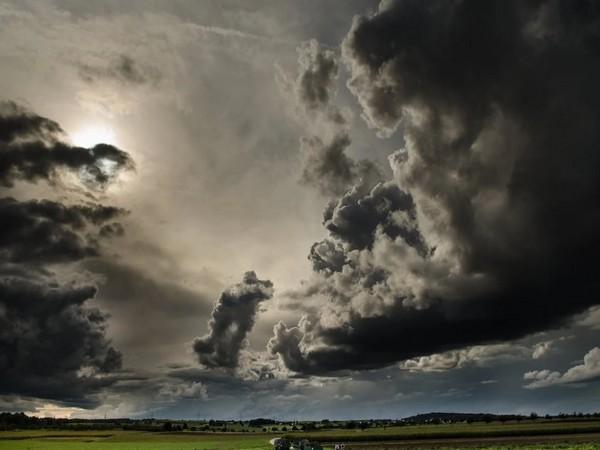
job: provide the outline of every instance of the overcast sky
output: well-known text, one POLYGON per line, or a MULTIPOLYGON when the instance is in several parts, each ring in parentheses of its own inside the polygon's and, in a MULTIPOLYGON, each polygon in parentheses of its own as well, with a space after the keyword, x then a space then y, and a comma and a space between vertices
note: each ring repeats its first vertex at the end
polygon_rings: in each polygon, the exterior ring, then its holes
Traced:
POLYGON ((59 0, 0 2, 0 410, 75 417, 274 418, 295 419, 398 417, 429 411, 544 413, 600 410, 600 292, 597 256, 600 252, 600 7, 594 2, 304 0, 176 0, 59 0))

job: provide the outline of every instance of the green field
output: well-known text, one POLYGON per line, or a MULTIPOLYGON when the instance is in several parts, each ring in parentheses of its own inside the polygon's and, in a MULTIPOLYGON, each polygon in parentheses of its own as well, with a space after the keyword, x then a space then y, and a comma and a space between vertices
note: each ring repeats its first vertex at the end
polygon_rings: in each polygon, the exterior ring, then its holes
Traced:
POLYGON ((415 425, 399 427, 371 428, 363 431, 357 430, 329 430, 307 433, 288 433, 287 436, 294 438, 305 438, 322 442, 340 442, 409 440, 422 439, 468 438, 482 438, 508 436, 534 436, 588 433, 600 433, 600 421, 591 420, 589 421, 531 421, 520 423, 478 423, 468 424, 464 423, 435 425, 415 425))
POLYGON ((245 434, 223 433, 198 434, 194 433, 167 433, 124 431, 92 431, 88 432, 72 431, 37 430, 33 431, 0 432, 0 449, 5 450, 119 450, 198 450, 221 449, 272 449, 268 442, 274 435, 262 434, 245 434))
MULTIPOLYGON (((367 429, 363 431, 337 429, 306 433, 298 433, 293 436, 320 441, 325 444, 335 442, 345 442, 349 444, 348 448, 388 449, 395 448, 461 448, 498 450, 519 449, 523 450, 560 449, 590 450, 600 448, 600 421, 538 421, 519 423, 486 423, 438 425, 418 425, 367 429), (499 438, 502 442, 493 442, 499 438)), ((96 431, 23 430, 0 432, 0 450, 198 450, 221 449, 272 449, 268 441, 278 433, 251 433, 151 432, 112 430, 96 431)))

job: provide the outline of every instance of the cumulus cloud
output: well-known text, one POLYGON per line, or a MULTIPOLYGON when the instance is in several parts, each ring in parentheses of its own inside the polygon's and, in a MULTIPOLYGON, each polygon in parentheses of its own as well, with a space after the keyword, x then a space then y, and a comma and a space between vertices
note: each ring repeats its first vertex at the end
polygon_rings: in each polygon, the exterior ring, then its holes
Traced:
POLYGON ((28 111, 14 102, 10 101, 0 102, 0 141, 5 144, 13 142, 19 139, 35 139, 50 142, 54 141, 64 132, 59 124, 47 118, 39 116, 28 111))
POLYGON ((115 220, 127 213, 119 208, 94 204, 82 205, 68 205, 48 200, 33 200, 20 202, 10 197, 0 198, 0 216, 3 220, 0 224, 0 257, 3 261, 13 263, 26 263, 36 265, 79 260, 91 256, 97 256, 100 252, 99 240, 121 234, 123 230, 121 225, 115 220))
POLYGON ((301 345, 305 335, 305 327, 306 321, 302 320, 297 327, 288 328, 282 321, 274 326, 274 334, 268 343, 268 348, 271 353, 279 356, 286 367, 295 372, 303 372, 307 369, 301 345))
POLYGON ((0 351, 0 393, 59 400, 67 403, 89 406, 94 404, 93 394, 111 382, 100 375, 121 368, 121 354, 110 345, 110 341, 105 336, 107 316, 96 308, 87 307, 86 302, 92 298, 97 290, 91 286, 60 286, 50 283, 44 284, 36 280, 1 276, 0 281, 0 351))
POLYGON ((556 339, 552 339, 536 343, 533 347, 532 358, 535 359, 539 359, 546 356, 555 348, 557 343, 565 341, 572 338, 574 336, 562 336, 556 339))
POLYGON ((593 307, 586 311, 582 316, 577 323, 580 326, 587 327, 596 330, 600 329, 600 307, 593 307))
POLYGON ((478 1, 449 2, 389 1, 374 15, 356 18, 343 44, 343 59, 351 74, 347 85, 360 102, 366 123, 385 138, 401 128, 406 146, 390 157, 395 181, 377 187, 394 195, 379 194, 381 204, 368 198, 374 194, 359 189, 331 204, 324 216, 330 242, 314 245, 310 254, 316 273, 304 296, 320 299, 322 307, 318 314, 309 310, 297 327, 277 326, 270 347, 291 370, 310 374, 379 367, 399 361, 473 346, 501 342, 563 325, 598 301, 595 263, 600 246, 597 231, 600 221, 600 207, 597 202, 600 135, 595 125, 600 107, 598 33, 599 11, 574 4, 499 2, 484 6, 478 1))
POLYGON ((340 243, 328 239, 312 244, 308 258, 311 262, 313 268, 316 272, 325 271, 330 274, 334 272, 338 272, 342 270, 347 261, 345 252, 340 243))
POLYGON ((177 383, 166 383, 160 388, 158 394, 159 398, 166 399, 170 401, 175 401, 181 399, 187 399, 202 400, 207 398, 207 388, 202 382, 191 382, 189 383, 183 382, 177 383))
POLYGON ((424 356, 403 361, 398 365, 401 369, 413 372, 440 372, 472 366, 482 367, 528 359, 539 359, 548 355, 557 342, 565 340, 569 337, 559 337, 561 338, 548 340, 536 343, 531 346, 509 343, 474 346, 456 350, 424 356))
POLYGON ((356 175, 354 169, 354 161, 345 154, 345 152, 351 142, 349 136, 344 133, 340 133, 326 142, 316 136, 301 139, 301 150, 305 156, 305 160, 301 180, 304 184, 318 186, 321 192, 332 195, 338 195, 343 192, 348 186, 352 185, 356 175))
POLYGON ((535 389, 558 385, 587 382, 600 378, 600 348, 594 346, 584 357, 583 363, 570 368, 562 374, 556 371, 551 371, 547 369, 541 370, 536 370, 525 373, 523 379, 530 382, 523 387, 530 389, 535 389))
POLYGON ((494 344, 496 345, 475 346, 459 350, 425 356, 404 361, 398 365, 403 370, 414 372, 441 372, 454 369, 458 369, 470 366, 476 366, 480 367, 515 361, 529 357, 531 351, 526 347, 521 345, 505 344, 494 344))
MULTIPOLYGON (((101 240, 123 234, 122 224, 115 221, 127 213, 124 209, 92 203, 71 205, 49 200, 31 200, 21 201, 11 197, 0 198, 0 395, 54 400, 62 404, 89 408, 97 405, 99 391, 115 382, 111 373, 121 369, 122 356, 106 335, 108 315, 99 309, 88 306, 88 301, 95 297, 96 286, 56 279, 53 269, 62 264, 78 262, 87 257, 100 255, 101 240)), ((105 160, 114 162, 116 171, 133 164, 126 153, 109 146, 97 146, 92 149, 72 147, 62 142, 63 132, 56 122, 25 110, 11 102, 0 105, 0 184, 10 186, 16 180, 32 182, 42 179, 52 182, 62 169, 84 172, 88 186, 103 186, 113 180, 100 165, 105 160)))
MULTIPOLYGON (((330 102, 335 93, 335 85, 338 75, 338 61, 334 51, 323 48, 316 40, 312 40, 305 43, 298 48, 299 58, 298 62, 299 66, 299 71, 296 83, 297 94, 300 100, 305 107, 310 110, 318 110, 330 107, 330 102)), ((335 109, 331 114, 335 114, 335 109)))
POLYGON ((548 353, 554 341, 550 340, 548 341, 544 341, 539 343, 534 346, 534 349, 532 354, 532 358, 534 359, 538 359, 542 357, 548 353))
POLYGON ((379 230, 388 237, 394 239, 400 236, 410 245, 420 251, 425 251, 423 239, 416 226, 416 214, 415 205, 410 195, 400 189, 396 183, 392 182, 378 183, 370 191, 366 191, 360 187, 355 187, 347 192, 336 202, 331 202, 329 206, 324 213, 323 224, 333 238, 345 244, 349 250, 372 248, 375 238, 375 232, 379 230))
POLYGON ((230 287, 222 293, 214 308, 209 324, 209 333, 195 340, 193 347, 200 363, 209 368, 237 368, 239 361, 240 353, 246 344, 246 337, 253 327, 259 303, 271 298, 273 294, 273 285, 269 280, 259 280, 254 272, 246 272, 241 282, 230 287))
POLYGON ((310 135, 301 139, 301 151, 304 157, 304 165, 301 178, 302 183, 315 187, 325 196, 334 197, 340 195, 357 182, 361 182, 370 185, 379 180, 381 176, 376 166, 368 160, 355 161, 345 153, 351 144, 349 125, 351 113, 335 105, 336 90, 339 68, 339 62, 336 53, 332 50, 325 48, 314 39, 301 45, 298 49, 298 74, 295 80, 291 80, 283 73, 280 80, 296 105, 296 112, 310 135))
POLYGON ((27 110, 13 102, 1 102, 0 107, 0 184, 6 187, 11 187, 15 181, 21 180, 32 182, 43 180, 54 183, 62 171, 71 171, 78 175, 82 183, 89 187, 100 189, 112 182, 121 171, 133 169, 134 163, 127 153, 111 145, 100 143, 88 149, 70 145, 64 141, 65 136, 60 126, 55 122, 27 110))

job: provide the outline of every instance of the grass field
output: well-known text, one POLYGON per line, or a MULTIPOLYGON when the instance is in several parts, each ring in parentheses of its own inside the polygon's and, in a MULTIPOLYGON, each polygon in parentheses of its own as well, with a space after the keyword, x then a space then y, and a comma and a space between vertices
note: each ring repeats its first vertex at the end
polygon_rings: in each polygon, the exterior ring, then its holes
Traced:
MULTIPOLYGON (((422 425, 368 429, 363 431, 347 430, 329 430, 312 433, 299 433, 298 437, 313 439, 325 444, 333 442, 347 442, 352 449, 365 448, 372 450, 398 448, 461 448, 498 450, 519 449, 523 450, 560 449, 588 450, 600 448, 600 421, 549 421, 538 421, 522 423, 485 423, 441 425, 422 425)), ((271 433, 207 433, 187 432, 167 433, 113 430, 99 431, 24 430, 22 431, 0 432, 0 450, 151 450, 270 449, 269 440, 278 435, 271 433)))
POLYGON ((5 450, 194 450, 225 449, 272 449, 268 442, 274 435, 262 434, 249 435, 245 434, 223 433, 198 434, 194 433, 167 433, 124 431, 81 432, 67 431, 53 431, 36 430, 32 431, 0 432, 0 449, 5 450))
POLYGON ((520 423, 486 423, 431 425, 414 425, 410 426, 367 429, 363 431, 357 430, 327 430, 310 433, 289 433, 286 435, 295 438, 305 438, 322 442, 341 442, 409 440, 422 439, 467 438, 481 438, 507 436, 535 436, 565 434, 592 433, 600 433, 600 421, 532 421, 520 423))

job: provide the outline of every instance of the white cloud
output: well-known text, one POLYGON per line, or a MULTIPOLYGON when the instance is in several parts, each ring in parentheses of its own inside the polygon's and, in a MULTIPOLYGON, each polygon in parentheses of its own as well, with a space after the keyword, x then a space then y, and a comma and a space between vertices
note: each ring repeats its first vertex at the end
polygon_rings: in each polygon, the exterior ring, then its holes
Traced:
POLYGON ((554 339, 544 341, 534 344, 533 348, 532 357, 534 359, 539 359, 547 355, 552 349, 556 347, 555 343, 564 341, 572 338, 574 336, 561 336, 560 338, 554 339))
POLYGON ((482 345, 415 358, 403 361, 398 365, 401 369, 413 372, 440 372, 472 366, 483 367, 520 360, 528 358, 539 359, 547 355, 555 347, 557 342, 567 340, 573 336, 563 336, 559 338, 543 341, 536 343, 531 346, 519 344, 508 344, 482 345))
POLYGON ((584 356, 583 364, 572 367, 562 374, 557 371, 551 371, 547 369, 543 370, 536 370, 525 373, 523 379, 531 382, 523 387, 529 389, 534 389, 547 387, 555 385, 566 384, 590 381, 600 377, 600 347, 595 347, 584 356))
POLYGON ((495 345, 484 345, 471 347, 407 360, 399 364, 400 369, 415 372, 439 372, 471 366, 488 366, 499 363, 513 361, 526 358, 530 354, 531 350, 525 346, 508 344, 497 344, 495 345))
POLYGON ((600 330, 600 305, 589 309, 585 314, 576 324, 580 326, 588 327, 595 330, 600 330))
POLYGON ((553 340, 547 340, 549 341, 545 341, 535 344, 534 347, 532 355, 533 360, 534 359, 538 359, 542 357, 548 353, 551 347, 554 342, 553 340))

